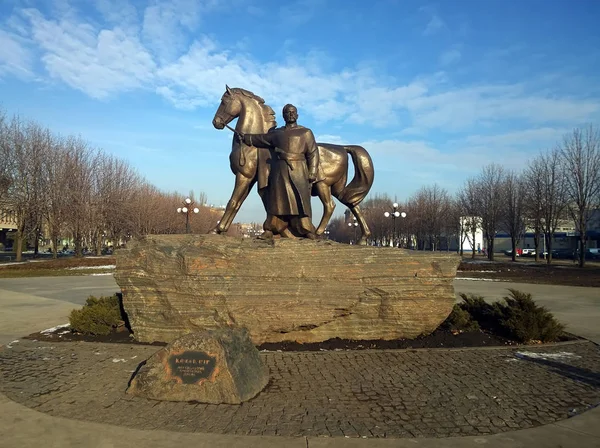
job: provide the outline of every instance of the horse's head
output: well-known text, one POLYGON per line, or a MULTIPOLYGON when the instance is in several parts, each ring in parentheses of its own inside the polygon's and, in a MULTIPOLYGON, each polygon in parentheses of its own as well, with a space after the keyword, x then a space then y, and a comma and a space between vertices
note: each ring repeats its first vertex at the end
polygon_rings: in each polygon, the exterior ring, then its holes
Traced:
POLYGON ((232 120, 240 115, 242 108, 242 104, 238 96, 233 90, 226 86, 226 90, 221 99, 221 102, 212 121, 214 127, 220 130, 224 128, 226 124, 229 124, 232 120))

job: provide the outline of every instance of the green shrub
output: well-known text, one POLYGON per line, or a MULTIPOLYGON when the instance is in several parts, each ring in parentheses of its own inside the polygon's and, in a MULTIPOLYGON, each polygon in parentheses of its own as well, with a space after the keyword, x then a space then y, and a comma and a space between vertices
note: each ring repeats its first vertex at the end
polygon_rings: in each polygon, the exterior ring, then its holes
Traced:
POLYGON ((503 297, 504 302, 487 303, 482 296, 460 293, 463 302, 456 305, 445 323, 447 327, 454 324, 456 329, 461 330, 460 325, 469 326, 469 320, 473 321, 482 329, 524 343, 532 341, 552 342, 558 340, 564 332, 564 328, 545 307, 537 306, 531 296, 532 295, 510 288, 510 297, 503 297))
POLYGON ((88 297, 83 308, 74 310, 70 313, 69 319, 72 330, 80 333, 92 335, 108 335, 111 331, 122 323, 119 301, 116 294, 110 297, 102 296, 98 298, 92 296, 88 297))
POLYGON ((479 330, 480 328, 479 324, 474 320, 471 315, 458 304, 454 304, 452 311, 446 320, 443 324, 443 328, 460 331, 472 331, 479 330))
POLYGON ((472 319, 478 323, 480 327, 495 332, 499 331, 498 323, 499 317, 494 306, 486 302, 483 297, 472 294, 468 294, 461 293, 460 296, 464 302, 458 305, 470 315, 472 319))
POLYGON ((564 331, 565 327, 555 319, 553 315, 544 307, 536 305, 530 294, 509 288, 510 293, 510 297, 503 297, 505 303, 497 302, 494 305, 500 318, 500 324, 506 335, 521 342, 539 341, 546 342, 550 342, 558 340, 564 331))

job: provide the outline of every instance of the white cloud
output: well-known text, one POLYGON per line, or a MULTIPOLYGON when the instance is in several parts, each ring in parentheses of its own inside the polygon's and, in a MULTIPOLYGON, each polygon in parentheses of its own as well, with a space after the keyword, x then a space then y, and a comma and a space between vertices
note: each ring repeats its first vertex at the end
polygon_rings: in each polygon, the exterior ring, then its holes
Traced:
POLYGON ((541 96, 537 94, 528 94, 523 85, 482 85, 452 90, 441 93, 425 95, 409 101, 407 107, 414 116, 414 127, 433 128, 441 128, 447 131, 461 131, 468 130, 474 126, 486 124, 492 122, 500 122, 512 120, 524 120, 529 123, 538 124, 548 122, 576 123, 587 119, 600 110, 600 102, 592 100, 582 100, 571 98, 552 98, 541 96))
POLYGON ((529 146, 536 143, 546 143, 551 144, 558 141, 564 134, 568 132, 568 128, 558 128, 542 127, 516 131, 493 135, 470 135, 463 140, 468 144, 475 145, 485 145, 491 147, 522 146, 529 146))
POLYGON ((4 31, 0 28, 0 77, 4 74, 11 74, 20 77, 29 77, 32 73, 33 57, 23 38, 15 34, 4 31))
POLYGON ((320 143, 327 143, 340 145, 344 145, 349 144, 343 137, 337 135, 325 134, 321 134, 319 135, 315 135, 315 140, 320 143))
POLYGON ((453 64, 457 62, 461 59, 462 54, 461 53, 458 49, 450 49, 442 54, 440 57, 440 61, 439 61, 441 65, 445 66, 453 64))
POLYGON ((433 15, 429 21, 424 31, 423 32, 424 35, 431 35, 437 33, 437 32, 445 27, 445 24, 443 20, 437 15, 433 15))
POLYGON ((186 47, 186 32, 196 31, 203 13, 210 10, 218 4, 218 0, 171 0, 167 2, 154 0, 145 10, 143 16, 142 35, 146 43, 155 51, 159 58, 166 61, 172 59, 186 47))
POLYGON ((312 19, 322 5, 323 1, 321 0, 298 0, 292 1, 284 2, 279 12, 279 18, 282 26, 286 27, 295 26, 293 27, 304 25, 312 19))
POLYGON ((64 20, 60 21, 47 20, 35 9, 24 11, 31 23, 33 39, 44 52, 42 59, 47 70, 53 78, 61 80, 72 87, 82 91, 95 98, 104 98, 113 93, 126 91, 135 88, 141 87, 153 77, 155 66, 152 57, 140 43, 136 37, 128 34, 120 28, 95 30, 91 25, 64 20))
MULTIPOLYGON (((552 90, 536 91, 537 84, 488 84, 458 87, 451 85, 447 74, 440 72, 401 84, 390 78, 385 79, 372 67, 361 65, 340 70, 334 68, 329 56, 323 52, 289 55, 283 60, 260 62, 236 49, 222 48, 218 42, 195 32, 196 38, 189 46, 184 36, 197 29, 204 14, 216 5, 216 1, 177 0, 173 2, 151 1, 150 5, 138 11, 131 3, 112 0, 97 0, 96 5, 108 22, 104 26, 77 15, 67 2, 61 6, 64 16, 51 21, 36 9, 28 9, 23 12, 29 30, 23 29, 23 21, 15 20, 22 32, 28 31, 41 52, 41 60, 51 77, 96 98, 104 98, 129 90, 142 88, 153 91, 179 108, 215 107, 227 83, 232 87, 243 87, 260 95, 277 111, 287 102, 295 103, 303 114, 309 114, 319 122, 349 123, 389 129, 401 125, 406 133, 423 134, 431 130, 462 132, 495 127, 516 120, 524 126, 556 126, 587 121, 600 111, 600 101, 554 95, 552 90)), ((27 72, 32 65, 31 55, 24 43, 15 38, 16 34, 3 31, 0 37, 5 44, 0 47, 1 71, 5 73, 27 72)), ((460 60, 460 51, 454 47, 440 57, 440 63, 449 64, 460 60)), ((432 9, 422 9, 432 18, 438 17, 432 9)), ((439 27, 444 25, 439 17, 432 22, 439 27)))
POLYGON ((116 24, 122 27, 129 26, 136 30, 139 28, 139 17, 137 9, 127 0, 96 0, 95 5, 106 21, 113 24, 116 24))

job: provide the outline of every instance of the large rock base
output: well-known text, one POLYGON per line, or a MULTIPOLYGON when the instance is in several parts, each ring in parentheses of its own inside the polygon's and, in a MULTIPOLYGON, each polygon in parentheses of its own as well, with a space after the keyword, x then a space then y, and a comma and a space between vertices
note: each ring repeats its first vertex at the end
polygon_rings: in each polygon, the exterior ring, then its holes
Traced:
POLYGON ((220 328, 222 329, 189 334, 175 340, 148 359, 136 374, 127 389, 127 393, 151 399, 170 401, 194 401, 217 404, 221 403, 238 404, 256 396, 268 383, 268 368, 264 365, 256 348, 251 342, 245 329, 237 328, 220 328))
POLYGON ((409 338, 431 333, 450 313, 455 299, 453 282, 460 259, 456 253, 418 252, 386 247, 356 246, 324 241, 278 239, 271 241, 236 238, 220 235, 150 235, 129 243, 128 248, 116 251, 117 264, 115 278, 122 290, 124 307, 137 340, 147 342, 160 341, 169 342, 186 333, 232 325, 246 327, 254 344, 286 341, 319 342, 334 338, 367 340, 409 338))

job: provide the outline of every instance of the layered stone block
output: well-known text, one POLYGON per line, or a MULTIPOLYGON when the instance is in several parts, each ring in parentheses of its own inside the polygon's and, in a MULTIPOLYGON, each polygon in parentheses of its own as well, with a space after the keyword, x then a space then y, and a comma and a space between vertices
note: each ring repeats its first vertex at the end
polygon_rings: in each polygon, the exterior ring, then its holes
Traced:
POLYGON ((365 340, 411 338, 432 332, 450 313, 455 299, 453 282, 460 259, 455 253, 413 251, 387 247, 356 246, 327 241, 278 239, 270 241, 229 237, 222 235, 150 235, 129 243, 128 248, 116 251, 117 264, 115 278, 123 293, 123 303, 137 340, 148 342, 158 341, 169 342, 184 334, 231 325, 247 328, 252 342, 257 345, 266 342, 295 341, 303 343, 324 341, 333 338, 365 340))

